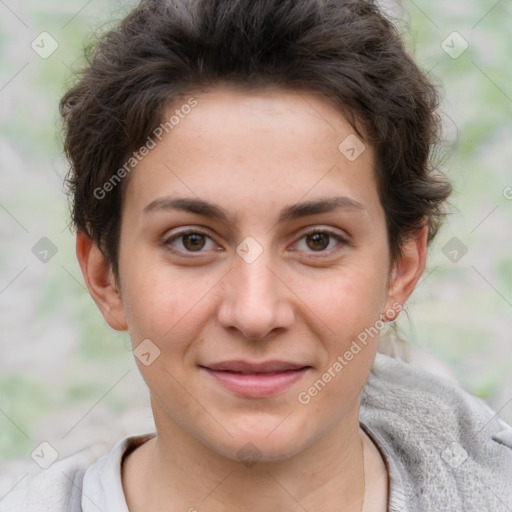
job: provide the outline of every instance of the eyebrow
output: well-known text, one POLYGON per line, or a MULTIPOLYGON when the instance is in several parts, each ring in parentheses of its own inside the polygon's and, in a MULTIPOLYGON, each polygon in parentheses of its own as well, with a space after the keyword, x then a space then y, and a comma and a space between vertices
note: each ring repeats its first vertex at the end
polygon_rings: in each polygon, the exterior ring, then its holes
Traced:
MULTIPOLYGON (((286 207, 281 211, 278 219, 278 223, 292 220, 311 215, 325 213, 340 209, 356 212, 367 213, 367 209, 360 203, 348 197, 342 196, 323 198, 311 201, 297 203, 286 207)), ((145 207, 143 211, 146 214, 160 211, 179 210, 204 216, 208 218, 215 219, 228 223, 230 220, 228 212, 216 204, 195 198, 184 198, 162 197, 154 200, 145 207)))

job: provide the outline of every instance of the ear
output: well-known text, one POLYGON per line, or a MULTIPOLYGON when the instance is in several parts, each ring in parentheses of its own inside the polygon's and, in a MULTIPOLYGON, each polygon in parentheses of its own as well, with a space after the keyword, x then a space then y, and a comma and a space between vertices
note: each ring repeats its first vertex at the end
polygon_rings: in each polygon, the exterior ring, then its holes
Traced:
POLYGON ((110 266, 94 241, 87 234, 78 229, 76 240, 76 254, 89 292, 109 326, 118 331, 126 331, 127 327, 122 300, 121 293, 118 289, 110 266))
POLYGON ((427 248, 428 226, 426 224, 422 229, 418 231, 407 241, 403 244, 401 255, 395 263, 391 274, 388 291, 384 320, 391 321, 396 318, 409 297, 415 288, 425 268, 426 260, 427 248), (389 312, 395 312, 390 317, 389 312))

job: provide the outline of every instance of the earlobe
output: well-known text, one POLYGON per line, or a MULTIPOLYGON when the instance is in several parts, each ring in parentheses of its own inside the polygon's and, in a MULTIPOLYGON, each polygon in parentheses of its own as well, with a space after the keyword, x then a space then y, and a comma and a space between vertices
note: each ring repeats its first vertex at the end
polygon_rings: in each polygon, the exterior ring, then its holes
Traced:
POLYGON ((397 316, 414 290, 425 268, 426 260, 427 246, 428 226, 425 226, 417 232, 407 241, 403 244, 401 254, 393 268, 388 290, 388 294, 386 304, 385 321, 393 321, 397 316), (397 311, 394 316, 391 311, 397 311))
POLYGON ((77 233, 76 244, 76 252, 83 276, 90 294, 104 317, 109 326, 118 331, 126 331, 127 327, 121 294, 118 289, 112 272, 110 266, 94 241, 80 229, 77 233))

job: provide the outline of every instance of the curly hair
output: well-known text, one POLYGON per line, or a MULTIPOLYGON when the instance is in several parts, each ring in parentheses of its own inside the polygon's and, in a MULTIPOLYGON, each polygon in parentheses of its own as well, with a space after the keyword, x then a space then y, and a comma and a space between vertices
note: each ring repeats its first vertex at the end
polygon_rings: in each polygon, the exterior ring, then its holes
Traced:
POLYGON ((429 244, 435 236, 446 212, 443 207, 452 190, 450 182, 437 168, 433 158, 441 139, 441 120, 438 112, 439 96, 436 87, 410 56, 398 30, 373 1, 347 0, 142 0, 121 22, 104 34, 87 51, 87 66, 80 72, 77 82, 60 100, 64 132, 64 150, 70 163, 66 181, 74 227, 92 236, 118 278, 118 249, 123 195, 128 179, 118 187, 110 187, 108 195, 95 192, 105 184, 162 121, 170 105, 220 82, 236 84, 248 91, 271 86, 316 92, 329 99, 364 141, 375 149, 375 168, 379 197, 385 212, 391 261, 396 261, 405 240, 427 223, 429 244))

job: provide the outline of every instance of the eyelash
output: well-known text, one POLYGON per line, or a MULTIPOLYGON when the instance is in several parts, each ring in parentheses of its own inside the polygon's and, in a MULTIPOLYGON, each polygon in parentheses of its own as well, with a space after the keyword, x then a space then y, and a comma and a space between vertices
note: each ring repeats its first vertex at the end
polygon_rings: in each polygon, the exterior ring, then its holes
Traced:
MULTIPOLYGON (((206 232, 196 228, 188 228, 179 232, 164 240, 162 244, 166 249, 175 254, 186 254, 186 257, 196 257, 194 256, 188 256, 195 253, 200 254, 206 251, 184 251, 174 248, 170 243, 190 234, 198 234, 206 237, 212 239, 206 232)), ((301 235, 299 240, 318 233, 325 234, 338 241, 341 246, 349 244, 348 240, 337 233, 328 229, 319 228, 315 228, 301 235)), ((326 254, 330 255, 339 251, 342 247, 338 247, 337 249, 324 250, 320 251, 307 251, 313 253, 326 254)))

